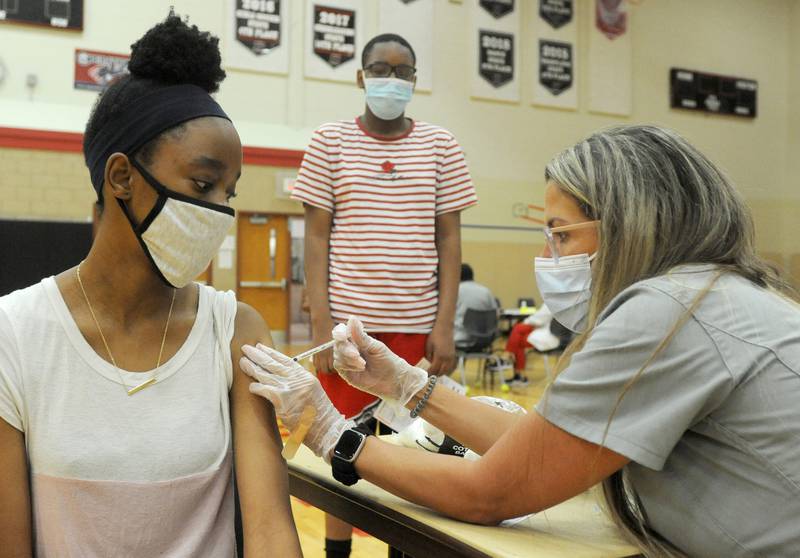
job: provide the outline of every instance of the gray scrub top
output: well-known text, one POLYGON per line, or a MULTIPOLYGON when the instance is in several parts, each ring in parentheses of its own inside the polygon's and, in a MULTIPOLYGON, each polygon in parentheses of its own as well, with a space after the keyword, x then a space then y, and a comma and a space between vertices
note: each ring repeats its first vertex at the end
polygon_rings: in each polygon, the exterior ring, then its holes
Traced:
POLYGON ((605 446, 631 459, 625 470, 630 485, 638 493, 650 525, 689 556, 800 556, 800 306, 733 274, 725 273, 660 355, 652 362, 622 400, 604 441, 603 433, 621 391, 716 273, 714 266, 691 265, 677 268, 669 274, 637 283, 617 296, 603 313, 589 341, 557 378, 536 410, 550 422, 580 438, 605 446))

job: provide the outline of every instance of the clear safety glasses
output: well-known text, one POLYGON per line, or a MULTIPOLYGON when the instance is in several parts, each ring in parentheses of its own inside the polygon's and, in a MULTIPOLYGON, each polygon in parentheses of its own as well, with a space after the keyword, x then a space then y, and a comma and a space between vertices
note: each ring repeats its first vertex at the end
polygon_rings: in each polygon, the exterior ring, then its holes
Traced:
POLYGON ((545 226, 543 230, 548 248, 549 248, 554 263, 558 264, 559 258, 562 253, 562 247, 568 237, 567 232, 587 228, 599 225, 600 219, 555 227, 549 227, 545 226))

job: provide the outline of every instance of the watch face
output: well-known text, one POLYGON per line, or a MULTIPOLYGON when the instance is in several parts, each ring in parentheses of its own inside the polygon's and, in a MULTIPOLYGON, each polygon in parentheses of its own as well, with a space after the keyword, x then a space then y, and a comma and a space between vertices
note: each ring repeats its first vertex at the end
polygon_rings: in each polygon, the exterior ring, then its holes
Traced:
POLYGON ((363 442, 365 437, 364 435, 352 430, 346 430, 342 435, 334 450, 334 455, 337 457, 346 461, 352 461, 357 451, 363 442))

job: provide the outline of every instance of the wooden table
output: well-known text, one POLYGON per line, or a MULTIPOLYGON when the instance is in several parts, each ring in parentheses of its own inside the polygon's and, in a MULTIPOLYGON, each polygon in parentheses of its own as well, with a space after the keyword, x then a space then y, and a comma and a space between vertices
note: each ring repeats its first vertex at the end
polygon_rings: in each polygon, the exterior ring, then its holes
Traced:
MULTIPOLYGON (((333 479, 328 465, 303 446, 289 463, 290 488, 291 494, 371 534, 395 548, 416 558, 479 557, 565 557, 574 558, 635 556, 639 551, 623 541, 615 528, 600 510, 593 495, 586 493, 543 512, 527 518, 511 526, 487 527, 456 521, 397 497, 363 480, 351 487, 346 487, 333 479)), ((432 481, 431 490, 437 490, 436 484, 432 481)))

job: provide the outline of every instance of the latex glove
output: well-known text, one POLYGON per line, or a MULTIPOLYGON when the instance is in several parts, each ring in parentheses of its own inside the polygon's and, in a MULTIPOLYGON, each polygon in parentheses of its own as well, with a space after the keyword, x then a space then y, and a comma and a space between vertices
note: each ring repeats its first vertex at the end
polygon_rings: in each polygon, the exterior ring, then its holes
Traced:
POLYGON ((334 408, 316 377, 290 358, 271 348, 259 344, 255 347, 245 344, 242 349, 245 356, 240 359, 241 370, 257 381, 250 384, 250 392, 261 396, 271 402, 275 409, 276 414, 291 432, 297 428, 301 414, 306 406, 313 406, 316 410, 316 416, 304 439, 303 443, 317 455, 329 463, 332 451, 344 431, 354 426, 353 421, 349 421, 334 408))
POLYGON ((404 406, 418 392, 424 388, 428 380, 428 372, 411 365, 388 349, 385 344, 365 334, 361 321, 351 316, 346 326, 340 323, 333 330, 332 334, 334 341, 334 367, 349 384, 361 390, 385 399, 395 400, 404 406))

